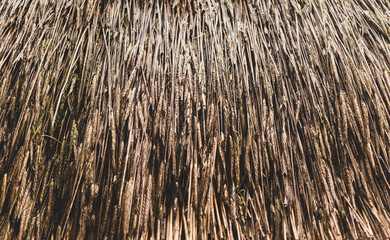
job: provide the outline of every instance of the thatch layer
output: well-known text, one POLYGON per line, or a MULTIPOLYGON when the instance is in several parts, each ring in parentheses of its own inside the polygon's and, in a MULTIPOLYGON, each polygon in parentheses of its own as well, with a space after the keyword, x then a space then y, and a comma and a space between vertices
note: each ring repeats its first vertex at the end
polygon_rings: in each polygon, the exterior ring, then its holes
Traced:
POLYGON ((0 238, 45 239, 52 237, 102 239, 143 238, 172 239, 241 238, 334 239, 339 238, 390 237, 390 2, 386 0, 349 0, 305 1, 298 0, 256 1, 207 0, 199 1, 151 1, 47 0, 15 1, 0 2, 0 238))

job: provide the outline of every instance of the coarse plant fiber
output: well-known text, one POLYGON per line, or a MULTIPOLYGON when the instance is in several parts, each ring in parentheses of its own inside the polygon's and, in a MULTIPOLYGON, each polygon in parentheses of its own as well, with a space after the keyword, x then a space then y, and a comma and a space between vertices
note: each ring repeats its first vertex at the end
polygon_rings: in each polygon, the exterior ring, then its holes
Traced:
POLYGON ((353 239, 390 237, 390 1, 386 0, 199 0, 172 1, 98 0, 2 0, 0 7, 0 239, 302 239, 353 239))

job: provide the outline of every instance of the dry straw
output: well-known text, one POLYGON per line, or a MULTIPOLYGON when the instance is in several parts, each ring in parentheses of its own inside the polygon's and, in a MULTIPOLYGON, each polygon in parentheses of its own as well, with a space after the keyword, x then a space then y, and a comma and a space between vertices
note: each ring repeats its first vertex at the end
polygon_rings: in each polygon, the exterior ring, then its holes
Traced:
POLYGON ((267 1, 234 0, 170 1, 35 0, 27 1, 0 1, 0 239, 225 239, 354 239, 390 237, 390 2, 386 0, 338 0, 316 1, 285 0, 267 1))

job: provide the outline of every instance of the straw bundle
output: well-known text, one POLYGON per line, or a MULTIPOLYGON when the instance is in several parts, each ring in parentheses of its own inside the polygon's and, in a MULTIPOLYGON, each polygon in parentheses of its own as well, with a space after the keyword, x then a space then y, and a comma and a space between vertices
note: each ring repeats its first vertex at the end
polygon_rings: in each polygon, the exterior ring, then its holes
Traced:
POLYGON ((325 0, 315 1, 293 0, 255 0, 148 1, 54 0, 0 1, 0 239, 148 239, 333 239, 384 238, 390 236, 390 2, 386 0, 325 0))

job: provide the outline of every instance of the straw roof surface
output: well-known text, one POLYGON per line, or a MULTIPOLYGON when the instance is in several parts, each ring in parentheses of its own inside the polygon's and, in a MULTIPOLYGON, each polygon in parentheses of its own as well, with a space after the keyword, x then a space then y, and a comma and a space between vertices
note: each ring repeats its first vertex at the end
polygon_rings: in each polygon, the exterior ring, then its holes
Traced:
POLYGON ((390 4, 387 0, 224 0, 176 1, 94 0, 5 0, 0 2, 0 237, 6 239, 221 239, 354 239, 372 237, 381 238, 390 237, 390 4))

